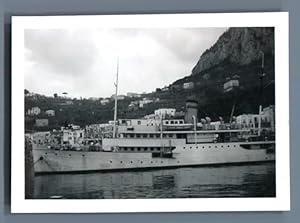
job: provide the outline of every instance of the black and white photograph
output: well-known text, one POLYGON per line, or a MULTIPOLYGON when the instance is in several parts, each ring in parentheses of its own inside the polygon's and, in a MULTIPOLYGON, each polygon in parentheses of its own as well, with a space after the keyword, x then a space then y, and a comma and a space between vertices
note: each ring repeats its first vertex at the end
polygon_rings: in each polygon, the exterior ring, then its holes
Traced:
MULTIPOLYGON (((53 201, 57 203, 68 200, 77 202, 100 201, 109 201, 112 208, 116 202, 150 201, 152 206, 162 201, 177 202, 192 200, 202 202, 204 198, 209 200, 209 206, 213 207, 215 197, 226 203, 233 198, 242 199, 260 198, 270 202, 282 197, 282 190, 288 183, 285 178, 278 179, 278 170, 285 171, 289 168, 284 157, 288 156, 288 138, 279 139, 280 120, 285 124, 284 112, 279 111, 285 104, 276 92, 281 88, 284 96, 288 92, 284 81, 279 81, 278 76, 288 80, 288 69, 278 69, 278 57, 284 66, 287 60, 285 51, 279 55, 275 39, 276 25, 258 24, 248 25, 213 22, 212 26, 178 25, 174 21, 172 25, 154 26, 142 16, 135 19, 127 19, 137 25, 102 25, 112 17, 94 16, 103 20, 98 26, 85 25, 56 25, 56 21, 64 21, 64 17, 34 17, 33 22, 37 21, 37 26, 23 26, 21 41, 14 45, 14 32, 12 44, 14 57, 14 47, 23 45, 18 58, 22 58, 21 74, 17 77, 21 83, 17 88, 20 109, 11 118, 22 121, 18 128, 18 132, 24 132, 18 143, 24 147, 17 149, 22 155, 23 184, 22 195, 23 202, 42 202, 53 201), (52 24, 48 27, 42 26, 45 21, 52 24)), ((160 22, 156 15, 147 15, 155 21, 160 22)), ((139 209, 124 208, 132 212, 139 209)), ((174 211, 187 209, 175 207, 174 211)), ((163 207, 161 211, 173 211, 163 207)), ((67 22, 76 18, 69 16, 67 22)), ((234 207, 241 206, 237 200, 234 207)), ((73 24, 80 20, 80 15, 73 24)), ((121 20, 116 16, 116 22, 121 20)), ((18 168, 16 163, 12 168, 18 168)))

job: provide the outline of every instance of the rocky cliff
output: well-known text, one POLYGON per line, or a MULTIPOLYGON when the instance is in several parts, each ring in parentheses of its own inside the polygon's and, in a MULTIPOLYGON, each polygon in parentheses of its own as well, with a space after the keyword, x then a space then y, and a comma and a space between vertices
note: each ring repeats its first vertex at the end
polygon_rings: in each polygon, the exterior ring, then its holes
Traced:
POLYGON ((229 28, 225 33, 221 35, 217 42, 209 49, 204 52, 195 66, 192 70, 192 75, 196 75, 221 63, 226 62, 238 65, 247 65, 254 61, 257 61, 261 56, 261 51, 267 54, 274 54, 273 50, 274 48, 274 28, 270 27, 259 28, 252 27, 247 28, 229 28))

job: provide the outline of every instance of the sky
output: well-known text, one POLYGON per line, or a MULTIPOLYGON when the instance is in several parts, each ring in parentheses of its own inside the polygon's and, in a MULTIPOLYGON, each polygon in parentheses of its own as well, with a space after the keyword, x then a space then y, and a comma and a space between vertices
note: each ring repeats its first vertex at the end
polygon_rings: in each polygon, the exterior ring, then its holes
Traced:
POLYGON ((214 44, 226 28, 159 28, 155 29, 150 29, 26 29, 24 42, 25 52, 25 88, 31 92, 51 96, 55 93, 61 96, 63 92, 67 92, 69 97, 75 98, 104 97, 110 97, 115 91, 114 83, 116 78, 117 66, 119 60, 119 94, 125 94, 129 92, 141 93, 150 92, 168 85, 180 78, 190 75, 193 68, 203 52, 214 44))

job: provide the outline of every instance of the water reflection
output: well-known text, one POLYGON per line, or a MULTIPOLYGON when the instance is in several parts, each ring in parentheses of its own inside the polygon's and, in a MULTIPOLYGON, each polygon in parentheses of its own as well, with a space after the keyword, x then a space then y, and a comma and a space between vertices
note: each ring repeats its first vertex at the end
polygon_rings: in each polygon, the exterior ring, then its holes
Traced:
POLYGON ((204 167, 169 169, 145 171, 118 172, 106 173, 72 174, 44 175, 36 176, 34 184, 35 186, 34 197, 39 199, 48 198, 52 196, 61 196, 66 199, 96 199, 113 198, 117 199, 122 198, 180 198, 213 197, 275 197, 275 166, 272 162, 267 164, 240 166, 204 167))

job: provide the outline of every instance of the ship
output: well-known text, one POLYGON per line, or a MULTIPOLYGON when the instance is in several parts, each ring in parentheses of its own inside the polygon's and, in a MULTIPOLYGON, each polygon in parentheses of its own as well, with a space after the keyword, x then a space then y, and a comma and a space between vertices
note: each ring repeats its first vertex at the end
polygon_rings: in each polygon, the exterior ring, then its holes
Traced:
POLYGON ((148 126, 137 126, 140 127, 147 127, 141 130, 130 127, 122 125, 124 131, 120 132, 120 138, 104 138, 102 144, 102 150, 98 151, 59 150, 39 148, 35 148, 33 151, 35 173, 56 173, 116 170, 155 168, 191 166, 235 164, 272 161, 275 161, 275 140, 263 139, 257 140, 251 136, 249 129, 213 130, 200 130, 195 132, 191 130, 174 130, 158 131, 148 126))
POLYGON ((149 119, 117 119, 118 72, 117 70, 115 101, 115 106, 112 137, 102 138, 96 144, 90 145, 85 144, 73 149, 67 148, 63 145, 54 148, 49 146, 45 147, 34 146, 33 152, 34 170, 36 174, 89 172, 96 171, 117 171, 140 170, 159 168, 175 168, 191 166, 223 165, 242 164, 266 162, 275 162, 275 132, 274 119, 270 120, 270 126, 262 128, 261 107, 259 109, 259 113, 257 117, 257 125, 254 123, 247 123, 239 125, 230 123, 226 125, 222 119, 217 124, 212 124, 209 118, 198 123, 198 100, 190 99, 186 100, 186 105, 184 118, 164 118, 160 116, 149 119))

